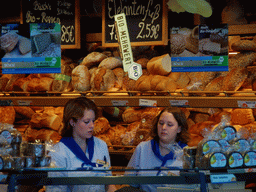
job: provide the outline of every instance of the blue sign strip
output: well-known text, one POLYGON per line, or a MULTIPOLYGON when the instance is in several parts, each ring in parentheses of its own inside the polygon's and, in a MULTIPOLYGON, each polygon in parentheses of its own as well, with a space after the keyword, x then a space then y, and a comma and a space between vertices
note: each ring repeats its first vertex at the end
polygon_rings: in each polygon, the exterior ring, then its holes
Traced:
POLYGON ((5 69, 3 67, 2 71, 2 74, 22 74, 39 73, 61 73, 61 69, 59 68, 21 68, 9 69, 5 69))

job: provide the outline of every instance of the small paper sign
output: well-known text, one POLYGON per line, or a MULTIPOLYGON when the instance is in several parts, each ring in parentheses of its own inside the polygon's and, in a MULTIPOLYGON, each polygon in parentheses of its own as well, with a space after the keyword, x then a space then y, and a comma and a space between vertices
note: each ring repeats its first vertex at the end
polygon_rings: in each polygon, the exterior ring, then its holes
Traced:
POLYGON ((126 100, 111 100, 112 104, 112 106, 128 106, 128 103, 130 103, 126 100))
POLYGON ((140 99, 139 102, 139 106, 150 107, 157 106, 157 101, 156 100, 152 100, 140 99))
POLYGON ((23 106, 27 106, 32 105, 32 100, 18 100, 17 103, 18 101, 18 105, 23 106))
POLYGON ((171 106, 180 107, 188 107, 189 105, 189 104, 188 100, 170 100, 170 104, 171 106))
POLYGON ((234 174, 222 174, 218 175, 210 175, 210 177, 211 183, 215 184, 220 183, 229 183, 236 182, 237 180, 234 174))
POLYGON ((126 17, 124 13, 122 13, 114 16, 115 18, 117 34, 118 40, 122 58, 123 60, 123 67, 125 72, 127 72, 129 67, 133 62, 133 56, 131 47, 129 34, 126 19, 126 17))
POLYGON ((237 101, 238 105, 238 107, 243 108, 256 108, 256 101, 237 101))

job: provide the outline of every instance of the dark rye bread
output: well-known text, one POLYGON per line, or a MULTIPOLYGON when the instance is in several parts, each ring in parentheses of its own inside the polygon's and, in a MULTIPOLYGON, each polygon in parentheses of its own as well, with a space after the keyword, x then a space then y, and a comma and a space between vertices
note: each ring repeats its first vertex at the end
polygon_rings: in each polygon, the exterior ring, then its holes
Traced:
POLYGON ((42 53, 51 43, 51 37, 49 33, 42 33, 44 34, 35 35, 33 38, 34 43, 37 51, 37 53, 42 53))

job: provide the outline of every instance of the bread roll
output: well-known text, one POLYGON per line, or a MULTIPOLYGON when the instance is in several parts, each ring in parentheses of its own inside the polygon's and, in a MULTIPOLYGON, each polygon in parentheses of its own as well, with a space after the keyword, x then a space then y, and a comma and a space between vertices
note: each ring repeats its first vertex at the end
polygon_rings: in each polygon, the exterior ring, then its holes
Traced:
POLYGON ((101 63, 100 62, 107 58, 107 55, 104 54, 99 52, 92 52, 90 53, 85 57, 84 58, 82 62, 81 61, 81 65, 85 65, 86 67, 91 68, 93 66, 97 66, 101 63))
POLYGON ((169 54, 164 54, 164 55, 152 58, 153 59, 149 60, 147 64, 147 68, 150 74, 157 75, 163 75, 163 76, 167 75, 171 72, 172 68, 171 62, 171 58, 169 54))
POLYGON ((97 91, 107 91, 114 87, 116 81, 114 72, 112 70, 104 68, 99 68, 95 70, 91 78, 91 86, 92 90, 97 91))
POLYGON ((90 80, 91 76, 89 72, 88 67, 84 65, 79 65, 73 69, 72 74, 72 81, 71 79, 72 86, 75 91, 86 91, 90 90, 91 86, 90 85, 90 80))
POLYGON ((113 69, 118 67, 122 67, 122 60, 120 58, 114 57, 110 57, 106 58, 100 62, 100 64, 98 66, 99 68, 104 67, 102 68, 113 69))

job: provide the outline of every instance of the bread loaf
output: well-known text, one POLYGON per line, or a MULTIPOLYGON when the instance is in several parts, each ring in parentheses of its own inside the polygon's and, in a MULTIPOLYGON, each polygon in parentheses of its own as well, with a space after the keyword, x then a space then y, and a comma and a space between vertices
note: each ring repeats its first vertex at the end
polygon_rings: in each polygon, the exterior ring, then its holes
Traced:
POLYGON ((99 52, 93 52, 89 53, 86 57, 85 56, 82 62, 79 64, 84 65, 87 67, 90 68, 93 66, 97 66, 101 63, 100 62, 107 58, 107 55, 104 54, 99 52))
POLYGON ((29 76, 27 77, 25 77, 17 79, 13 84, 13 89, 11 90, 16 91, 21 91, 25 92, 29 91, 27 89, 27 87, 31 79, 29 76))
POLYGON ((140 64, 142 68, 143 69, 147 68, 147 64, 149 60, 148 58, 141 58, 137 60, 136 63, 140 64))
POLYGON ((236 91, 241 87, 248 75, 248 72, 246 68, 241 68, 235 68, 229 72, 225 78, 223 80, 223 85, 222 90, 227 91, 236 91))
POLYGON ((51 91, 51 87, 52 85, 53 79, 48 77, 43 77, 41 78, 32 78, 27 85, 27 91, 30 92, 40 92, 51 91))
POLYGON ((14 106, 14 108, 15 112, 21 115, 26 118, 31 119, 32 117, 35 113, 30 107, 24 106, 14 106))
POLYGON ((94 135, 98 135, 104 133, 110 129, 110 127, 111 127, 109 122, 108 119, 107 119, 104 117, 99 117, 99 118, 95 120, 94 125, 94 131, 93 129, 94 135))
POLYGON ((251 109, 237 109, 239 108, 235 109, 231 112, 231 121, 233 125, 243 125, 252 123, 256 120, 255 119, 253 115, 253 110, 251 109))
POLYGON ((13 106, 1 106, 0 109, 0 123, 3 123, 14 124, 15 120, 16 113, 13 106))
POLYGON ((102 68, 113 69, 118 67, 122 67, 122 60, 120 58, 114 57, 110 57, 106 58, 100 62, 100 64, 98 66, 99 68, 104 67, 102 68))
POLYGON ((107 91, 114 87, 116 81, 114 72, 112 70, 104 68, 99 68, 95 70, 91 78, 91 86, 92 90, 97 91, 107 91))
POLYGON ((240 52, 245 51, 256 51, 256 42, 251 40, 240 40, 235 42, 231 45, 231 49, 234 51, 240 52))
POLYGON ((75 91, 86 91, 90 90, 91 86, 90 85, 90 80, 91 76, 89 72, 88 67, 84 65, 79 65, 73 69, 72 74, 72 81, 71 79, 72 86, 75 91))
POLYGON ((113 71, 115 75, 116 78, 115 87, 122 89, 123 89, 123 79, 124 81, 125 72, 124 72, 123 68, 118 67, 118 68, 113 69, 113 71))
POLYGON ((30 124, 32 128, 40 128, 44 127, 49 128, 53 130, 58 131, 61 125, 61 121, 62 121, 59 116, 55 114, 39 113, 35 113, 32 117, 30 121, 30 124))
POLYGON ((13 84, 17 79, 27 76, 24 74, 12 74, 12 75, 5 87, 5 91, 12 91, 13 89, 13 84))
POLYGON ((171 52, 172 56, 174 54, 181 54, 185 49, 186 44, 184 36, 180 34, 171 34, 170 37, 170 44, 171 52))
POLYGON ((171 72, 172 68, 171 62, 171 58, 169 54, 164 54, 164 55, 152 58, 153 59, 149 60, 147 64, 147 68, 150 74, 157 75, 163 75, 163 76, 167 75, 171 72))
POLYGON ((237 54, 229 59, 229 69, 230 71, 235 68, 240 67, 245 67, 253 63, 256 59, 256 52, 251 51, 247 51, 245 52, 241 52, 237 54))
POLYGON ((182 90, 184 88, 189 84, 190 80, 189 75, 188 77, 187 73, 183 72, 172 72, 167 76, 169 77, 175 81, 177 85, 177 88, 181 88, 182 90))
POLYGON ((11 75, 7 75, 5 74, 1 76, 0 79, 0 91, 5 91, 6 86, 11 77, 11 75))

